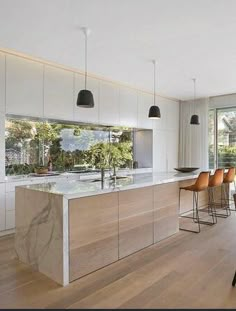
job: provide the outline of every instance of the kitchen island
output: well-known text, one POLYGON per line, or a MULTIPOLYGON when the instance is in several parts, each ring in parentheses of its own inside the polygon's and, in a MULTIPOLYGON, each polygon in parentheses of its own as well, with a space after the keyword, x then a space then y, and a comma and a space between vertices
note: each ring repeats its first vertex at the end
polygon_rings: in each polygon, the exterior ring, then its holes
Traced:
MULTIPOLYGON (((198 174, 172 173, 152 173, 129 175, 115 181, 105 178, 104 182, 91 180, 82 181, 76 180, 65 182, 57 182, 16 187, 16 222, 15 247, 19 260, 30 265, 37 270, 43 273, 61 285, 66 285, 74 280, 160 241, 174 234, 179 231, 178 191, 181 183, 191 184, 198 174)), ((185 205, 191 204, 191 197, 186 193, 185 205)))

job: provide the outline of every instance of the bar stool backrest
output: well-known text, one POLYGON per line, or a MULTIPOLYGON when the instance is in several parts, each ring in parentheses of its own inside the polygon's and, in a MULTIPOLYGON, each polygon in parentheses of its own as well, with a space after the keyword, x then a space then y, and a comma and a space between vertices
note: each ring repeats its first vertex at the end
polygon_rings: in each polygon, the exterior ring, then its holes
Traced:
POLYGON ((209 187, 214 187, 221 186, 223 182, 224 176, 224 169, 216 169, 214 175, 210 178, 209 183, 209 187))
POLYGON ((201 191, 207 188, 209 183, 209 178, 210 172, 201 172, 198 177, 194 185, 194 190, 197 191, 201 191))
POLYGON ((228 171, 225 176, 223 182, 226 183, 230 183, 234 181, 235 175, 235 167, 230 167, 228 170, 228 171))

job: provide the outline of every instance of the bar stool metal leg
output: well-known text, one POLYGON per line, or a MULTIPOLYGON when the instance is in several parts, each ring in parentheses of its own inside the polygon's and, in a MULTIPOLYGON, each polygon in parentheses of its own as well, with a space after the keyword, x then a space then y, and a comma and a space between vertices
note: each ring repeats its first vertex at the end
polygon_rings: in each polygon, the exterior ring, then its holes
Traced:
POLYGON ((232 286, 235 286, 236 282, 236 273, 235 271, 234 277, 232 282, 232 286))

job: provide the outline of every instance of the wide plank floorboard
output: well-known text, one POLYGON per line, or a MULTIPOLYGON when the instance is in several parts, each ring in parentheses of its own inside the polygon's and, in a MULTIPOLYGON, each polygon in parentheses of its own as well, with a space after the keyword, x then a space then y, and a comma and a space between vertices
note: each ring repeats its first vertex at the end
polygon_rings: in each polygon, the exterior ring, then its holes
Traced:
POLYGON ((127 257, 106 267, 73 282, 68 286, 63 288, 43 275, 36 271, 32 271, 30 268, 16 260, 14 249, 14 235, 0 238, 0 308, 122 308, 231 308, 236 308, 236 289, 231 286, 232 279, 236 268, 236 216, 234 212, 228 219, 219 219, 216 226, 204 226, 200 235, 181 231, 170 238, 127 257))

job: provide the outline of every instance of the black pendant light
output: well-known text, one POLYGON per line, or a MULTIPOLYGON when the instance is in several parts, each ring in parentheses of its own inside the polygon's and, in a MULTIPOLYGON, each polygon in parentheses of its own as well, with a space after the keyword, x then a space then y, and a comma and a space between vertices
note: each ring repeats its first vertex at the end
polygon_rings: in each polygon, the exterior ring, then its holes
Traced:
MULTIPOLYGON (((200 124, 199 120, 199 116, 196 114, 194 114, 191 116, 190 124, 193 125, 198 125, 200 124)), ((195 113, 195 106, 196 90, 196 79, 194 78, 192 79, 194 83, 194 113, 195 113)))
POLYGON ((159 107, 155 105, 156 101, 155 89, 156 75, 156 62, 157 61, 153 60, 154 68, 154 105, 150 107, 148 117, 150 119, 160 119, 161 116, 159 107))
POLYGON ((88 28, 84 27, 83 27, 80 29, 84 32, 85 38, 85 89, 81 90, 80 91, 78 94, 77 101, 77 105, 78 107, 87 108, 93 108, 94 106, 94 100, 92 92, 89 90, 87 90, 87 41, 90 31, 88 28))

